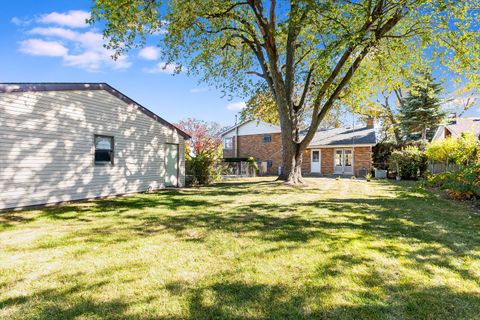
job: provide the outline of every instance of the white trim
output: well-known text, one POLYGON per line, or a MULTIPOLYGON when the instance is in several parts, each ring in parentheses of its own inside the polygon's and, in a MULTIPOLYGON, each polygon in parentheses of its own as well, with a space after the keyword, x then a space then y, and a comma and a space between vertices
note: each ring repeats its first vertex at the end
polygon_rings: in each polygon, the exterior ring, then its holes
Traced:
POLYGON ((446 126, 442 125, 440 125, 437 129, 431 141, 442 140, 444 137, 445 136, 441 133, 445 131, 446 126))
POLYGON ((353 147, 349 147, 345 148, 335 148, 333 154, 333 173, 335 174, 348 175, 354 175, 355 168, 354 149, 353 147), (352 155, 351 164, 351 172, 345 172, 345 150, 348 150, 346 149, 351 150, 351 157, 352 155), (336 167, 335 163, 336 159, 336 154, 337 150, 341 150, 342 152, 342 160, 341 158, 342 164, 342 172, 336 172, 336 167))
POLYGON ((314 146, 312 145, 307 147, 307 149, 314 149, 331 148, 347 148, 366 147, 372 147, 376 145, 377 144, 357 144, 353 145, 349 144, 350 145, 322 145, 314 146))
POLYGON ((237 134, 241 136, 250 135, 265 134, 280 133, 281 131, 280 127, 277 125, 269 123, 264 121, 258 120, 247 120, 249 121, 245 121, 227 129, 220 133, 221 138, 222 137, 229 134, 233 131, 236 130, 237 134), (256 130, 255 130, 251 133, 244 133, 238 132, 240 128, 246 125, 251 124, 249 123, 254 123, 255 125, 256 130))
POLYGON ((227 150, 232 150, 233 148, 233 137, 223 137, 223 144, 224 148, 222 149, 227 150), (226 139, 230 140, 230 145, 228 148, 227 145, 226 140, 228 140, 226 139))
POLYGON ((228 133, 234 130, 235 129, 236 129, 244 124, 245 124, 251 121, 255 121, 253 120, 247 120, 249 121, 245 121, 233 126, 228 128, 221 132, 220 131, 220 136, 223 136, 228 133))
POLYGON ((310 153, 310 173, 317 173, 321 174, 322 170, 321 159, 321 149, 312 149, 310 153), (319 153, 319 162, 318 160, 319 166, 319 170, 314 172, 312 169, 313 166, 311 165, 314 163, 313 160, 313 153, 314 151, 318 151, 319 153))

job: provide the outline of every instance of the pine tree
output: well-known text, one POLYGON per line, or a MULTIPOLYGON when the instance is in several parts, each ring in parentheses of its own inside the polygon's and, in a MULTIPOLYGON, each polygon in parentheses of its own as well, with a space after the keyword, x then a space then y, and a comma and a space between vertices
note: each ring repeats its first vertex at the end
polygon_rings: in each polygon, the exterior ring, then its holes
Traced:
POLYGON ((399 109, 399 113, 400 127, 406 140, 427 140, 427 137, 433 133, 444 118, 445 114, 441 108, 441 100, 439 97, 442 91, 442 85, 436 82, 432 75, 428 73, 420 76, 417 82, 411 85, 408 95, 404 97, 399 109))

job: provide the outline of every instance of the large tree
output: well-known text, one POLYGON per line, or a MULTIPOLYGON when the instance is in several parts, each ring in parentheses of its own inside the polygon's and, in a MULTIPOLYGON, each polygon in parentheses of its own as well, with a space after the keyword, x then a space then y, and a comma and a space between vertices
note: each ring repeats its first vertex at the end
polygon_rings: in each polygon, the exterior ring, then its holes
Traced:
POLYGON ((280 178, 292 183, 301 182, 302 155, 321 123, 333 108, 352 93, 368 85, 369 74, 362 71, 365 59, 381 65, 394 65, 396 60, 416 52, 422 61, 409 61, 410 67, 415 68, 431 61, 438 61, 451 69, 473 69, 472 79, 478 80, 478 14, 479 0, 458 1, 448 0, 293 0, 289 1, 231 0, 173 0, 166 2, 151 0, 127 0, 121 1, 97 0, 92 12, 91 22, 104 21, 104 34, 109 40, 108 47, 121 54, 133 47, 145 45, 151 34, 164 34, 159 44, 163 49, 168 62, 177 64, 179 72, 184 64, 189 73, 202 75, 202 79, 228 92, 250 96, 261 86, 266 86, 274 100, 282 135, 284 173, 280 178), (299 134, 303 114, 310 114, 305 136, 299 134))

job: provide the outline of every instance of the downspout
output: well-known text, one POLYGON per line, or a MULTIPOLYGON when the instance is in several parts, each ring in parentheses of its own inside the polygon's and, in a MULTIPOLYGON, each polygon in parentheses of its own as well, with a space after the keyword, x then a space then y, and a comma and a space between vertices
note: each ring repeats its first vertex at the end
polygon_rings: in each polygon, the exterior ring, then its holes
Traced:
POLYGON ((234 153, 236 158, 238 158, 238 125, 235 129, 235 153, 234 153))

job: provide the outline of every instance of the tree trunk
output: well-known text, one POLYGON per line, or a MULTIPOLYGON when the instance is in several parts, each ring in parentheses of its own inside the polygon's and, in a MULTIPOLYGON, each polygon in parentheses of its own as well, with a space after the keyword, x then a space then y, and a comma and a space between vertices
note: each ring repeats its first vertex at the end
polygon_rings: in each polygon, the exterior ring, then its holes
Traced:
POLYGON ((302 176, 301 167, 302 169, 303 154, 303 150, 300 149, 300 145, 291 139, 284 138, 282 134, 282 154, 283 170, 281 174, 279 175, 278 180, 284 181, 291 184, 300 184, 304 182, 302 176))
POLYGON ((421 139, 424 141, 428 140, 427 139, 427 131, 426 127, 423 127, 421 133, 421 139))

